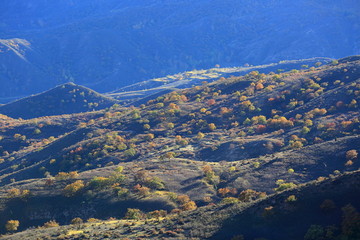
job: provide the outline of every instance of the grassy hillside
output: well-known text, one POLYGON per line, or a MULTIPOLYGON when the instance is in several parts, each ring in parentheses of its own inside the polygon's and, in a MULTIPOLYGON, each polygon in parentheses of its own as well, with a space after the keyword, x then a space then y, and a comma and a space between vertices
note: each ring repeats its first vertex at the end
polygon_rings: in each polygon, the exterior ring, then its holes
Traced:
POLYGON ((137 107, 123 107, 116 105, 102 110, 85 113, 42 117, 28 120, 14 119, 4 116, 0 126, 1 135, 0 180, 0 226, 3 234, 8 220, 18 220, 20 231, 33 226, 44 226, 38 229, 3 237, 10 239, 34 239, 46 236, 50 239, 102 239, 107 237, 114 239, 134 238, 157 239, 165 238, 182 239, 232 239, 237 235, 250 239, 264 238, 269 239, 357 239, 359 231, 357 223, 359 206, 357 199, 359 195, 358 177, 360 142, 359 130, 360 60, 355 56, 322 65, 283 72, 265 74, 253 71, 244 76, 224 78, 190 88, 174 91, 147 101, 137 107))

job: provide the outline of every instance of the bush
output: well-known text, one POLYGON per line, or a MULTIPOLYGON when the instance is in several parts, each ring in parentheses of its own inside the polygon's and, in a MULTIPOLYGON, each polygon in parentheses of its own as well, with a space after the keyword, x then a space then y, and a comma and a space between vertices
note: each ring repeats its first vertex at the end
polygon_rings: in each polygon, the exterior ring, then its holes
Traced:
POLYGON ((324 237, 324 228, 322 226, 318 225, 311 225, 306 234, 304 237, 304 240, 325 240, 324 237))
POLYGON ((353 160, 357 158, 358 154, 359 153, 355 150, 350 150, 346 152, 346 159, 349 160, 353 160))
POLYGON ((220 181, 220 180, 219 176, 216 176, 214 171, 213 171, 211 166, 209 165, 204 165, 202 169, 205 175, 205 176, 204 180, 210 184, 214 185, 216 187, 220 181))
POLYGON ((80 218, 78 217, 76 218, 75 218, 71 220, 71 224, 75 224, 73 225, 78 224, 82 224, 83 222, 84 221, 80 218))
POLYGON ((33 133, 37 135, 41 133, 41 130, 37 128, 36 128, 33 133))
POLYGON ((291 195, 287 197, 289 198, 286 199, 286 202, 293 202, 297 201, 297 199, 295 195, 291 195))
POLYGON ((108 178, 104 177, 95 177, 91 180, 89 184, 92 188, 103 189, 110 186, 111 185, 115 184, 119 184, 121 183, 125 180, 125 176, 119 173, 118 171, 120 171, 122 167, 118 167, 113 174, 109 177, 108 178))
POLYGON ((98 188, 101 189, 111 184, 111 182, 109 178, 103 177, 94 177, 90 182, 90 186, 94 188, 98 188))
POLYGON ((167 152, 162 156, 160 157, 163 159, 170 159, 175 158, 175 154, 176 155, 174 152, 170 151, 171 152, 167 152))
POLYGON ((172 122, 166 124, 167 129, 173 129, 175 127, 174 123, 170 123, 172 122))
POLYGON ((88 221, 86 222, 91 223, 98 222, 101 220, 94 218, 90 218, 86 220, 88 221))
POLYGON ((269 207, 265 207, 263 212, 263 216, 265 217, 268 217, 274 214, 274 207, 272 206, 267 206, 269 207))
POLYGON ((126 219, 133 219, 138 220, 142 218, 143 218, 144 214, 140 209, 138 209, 128 208, 126 213, 125 216, 126 219))
POLYGON ((145 183, 148 187, 152 189, 156 189, 160 190, 165 188, 165 186, 161 179, 157 177, 153 177, 145 181, 145 183))
POLYGON ((118 188, 117 191, 118 189, 117 194, 117 196, 121 198, 125 198, 127 196, 129 192, 129 190, 125 188, 118 188))
POLYGON ((135 149, 134 148, 131 148, 127 149, 125 152, 124 150, 124 155, 129 158, 134 157, 136 154, 137 153, 135 149))
POLYGON ((17 188, 12 188, 8 190, 7 191, 7 195, 9 198, 13 198, 17 197, 21 195, 21 190, 17 188))
POLYGON ((138 184, 134 186, 134 189, 140 196, 145 197, 148 195, 149 195, 150 191, 150 189, 148 187, 142 186, 139 184, 138 184))
POLYGON ((44 223, 43 227, 45 228, 58 227, 59 225, 55 220, 51 220, 51 221, 44 223))
POLYGON ((18 228, 20 224, 18 220, 10 220, 6 223, 5 227, 7 231, 16 231, 18 228))
POLYGON ((239 195, 239 200, 243 202, 249 202, 257 199, 266 197, 266 193, 264 192, 258 192, 254 190, 250 189, 249 189, 242 191, 239 195))
POLYGON ((126 176, 117 172, 114 173, 109 177, 111 184, 118 183, 120 184, 124 182, 126 178, 126 176))
POLYGON ((301 131, 302 134, 305 135, 310 132, 310 129, 308 127, 304 126, 301 131))
POLYGON ((201 139, 205 137, 205 134, 201 133, 203 132, 198 132, 197 137, 197 139, 201 139))
POLYGON ((280 185, 276 188, 274 190, 278 192, 283 191, 287 189, 293 188, 297 186, 296 184, 289 182, 291 183, 284 183, 278 184, 280 185))
POLYGON ((227 197, 221 200, 221 204, 234 204, 240 201, 236 198, 234 197, 227 197))
POLYGON ((348 166, 352 166, 354 162, 352 160, 348 160, 345 164, 345 166, 350 167, 348 166))
POLYGON ((29 197, 30 195, 30 191, 28 190, 21 190, 16 188, 12 188, 6 191, 7 193, 7 197, 12 198, 16 198, 18 197, 23 199, 29 197))
POLYGON ((118 166, 115 170, 115 172, 120 173, 122 173, 124 168, 122 167, 124 166, 118 166))
POLYGON ((151 133, 147 134, 144 136, 145 141, 146 140, 149 141, 155 138, 155 135, 151 133))
POLYGON ((209 125, 208 123, 208 127, 210 131, 212 131, 216 130, 216 125, 214 123, 210 123, 209 125))
POLYGON ((148 216, 151 218, 156 218, 165 217, 167 215, 167 211, 165 210, 154 210, 156 211, 149 212, 148 216))
POLYGON ((79 176, 80 175, 76 172, 78 171, 73 171, 71 172, 67 172, 69 173, 63 172, 59 172, 55 177, 56 180, 62 180, 75 178, 79 176))
POLYGON ((195 210, 197 207, 195 202, 194 201, 190 201, 188 202, 183 204, 181 207, 182 210, 187 211, 195 210))
POLYGON ((71 197, 75 195, 82 189, 85 187, 84 182, 81 180, 79 180, 71 184, 68 184, 63 190, 63 192, 64 196, 69 197, 71 197))
POLYGON ((184 204, 190 201, 191 201, 188 195, 181 195, 177 196, 177 199, 176 199, 180 204, 184 204))
POLYGON ((347 238, 345 239, 359 239, 360 233, 360 213, 350 204, 348 204, 341 209, 343 214, 342 215, 342 222, 341 224, 342 228, 342 232, 347 238))
POLYGON ((218 194, 222 197, 223 197, 230 193, 231 192, 229 188, 222 188, 218 189, 218 194))

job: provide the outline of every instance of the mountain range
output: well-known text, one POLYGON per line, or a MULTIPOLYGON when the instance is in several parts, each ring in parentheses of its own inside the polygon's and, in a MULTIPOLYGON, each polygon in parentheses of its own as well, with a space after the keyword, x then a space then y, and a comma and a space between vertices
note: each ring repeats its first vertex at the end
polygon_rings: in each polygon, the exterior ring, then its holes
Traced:
POLYGON ((360 53, 360 3, 356 0, 322 0, 318 1, 304 0, 287 1, 283 0, 266 1, 260 0, 199 0, 195 2, 187 0, 176 1, 164 0, 125 0, 120 2, 115 0, 97 0, 63 1, 51 2, 47 0, 14 0, 0 2, 0 82, 1 86, 0 97, 2 103, 37 93, 67 82, 72 82, 86 86, 103 93, 151 79, 198 69, 208 69, 218 65, 222 67, 237 67, 245 64, 256 65, 272 63, 280 61, 316 57, 338 58, 360 53))

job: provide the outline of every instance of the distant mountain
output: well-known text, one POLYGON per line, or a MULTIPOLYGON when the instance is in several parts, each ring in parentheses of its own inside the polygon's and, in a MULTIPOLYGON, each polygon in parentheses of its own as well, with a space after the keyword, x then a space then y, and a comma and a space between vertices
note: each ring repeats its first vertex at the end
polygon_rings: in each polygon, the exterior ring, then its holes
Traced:
POLYGON ((102 95, 88 88, 71 83, 67 83, 56 87, 48 91, 28 97, 0 106, 0 113, 13 118, 20 118, 27 119, 46 116, 66 114, 76 113, 97 110, 109 107, 116 103, 118 101, 102 95))
POLYGON ((5 103, 15 99, 23 97, 37 92, 46 90, 63 82, 60 74, 55 74, 47 59, 40 53, 33 50, 31 46, 31 43, 24 39, 13 38, 15 39, 0 39, 0 78, 1 85, 0 102, 5 103))
POLYGON ((1 47, 0 52, 0 83, 3 87, 0 94, 3 103, 10 97, 25 96, 70 81, 90 87, 101 92, 105 92, 141 81, 195 69, 208 69, 218 64, 223 67, 239 66, 246 63, 257 65, 289 59, 299 59, 319 56, 337 58, 360 53, 360 3, 356 0, 343 0, 339 1, 327 0, 314 1, 310 0, 296 1, 279 0, 273 1, 251 0, 200 0, 196 1, 184 0, 179 1, 139 0, 107 0, 54 1, 42 0, 14 0, 0 2, 1 15, 0 30, 1 47), (22 53, 8 45, 12 40, 18 45, 22 53))

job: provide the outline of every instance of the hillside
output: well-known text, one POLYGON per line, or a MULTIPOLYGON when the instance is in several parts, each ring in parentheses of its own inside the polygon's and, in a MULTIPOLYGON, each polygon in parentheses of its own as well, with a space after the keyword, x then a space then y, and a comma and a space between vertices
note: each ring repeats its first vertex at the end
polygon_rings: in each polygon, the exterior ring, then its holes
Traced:
POLYGON ((165 77, 153 79, 137 83, 117 89, 106 94, 118 100, 125 105, 135 105, 137 106, 157 97, 169 92, 198 85, 205 81, 210 82, 217 80, 220 78, 224 78, 232 76, 241 76, 253 71, 258 71, 262 73, 277 72, 288 71, 301 68, 329 63, 333 60, 332 59, 326 58, 314 58, 308 59, 286 61, 281 61, 277 63, 255 66, 250 66, 227 68, 220 68, 220 67, 203 70, 196 70, 180 73, 173 75, 169 75, 165 77))
MULTIPOLYGON (((145 239, 231 239, 242 236, 246 239, 266 239, 261 237, 265 236, 269 239, 327 239, 330 232, 334 238, 344 236, 344 230, 338 229, 346 223, 346 229, 351 229, 358 224, 359 214, 354 207, 360 208, 357 198, 360 193, 358 182, 360 175, 358 171, 353 173, 322 181, 315 181, 295 189, 272 195, 266 198, 248 203, 225 204, 204 207, 191 212, 176 214, 163 219, 136 220, 126 219, 122 220, 110 219, 108 221, 81 223, 58 227, 33 229, 10 236, 6 236, 2 239, 20 239, 30 240, 36 237, 51 239, 103 239, 107 237, 113 239, 123 239, 122 237, 145 239), (300 216, 295 221, 294 216, 300 216), (343 216, 342 222, 338 216, 343 216), (323 226, 324 222, 328 226, 323 226)), ((348 239, 357 239, 357 235, 352 235, 356 238, 348 239)))
POLYGON ((110 98, 102 95, 88 88, 71 83, 67 83, 56 87, 52 89, 42 93, 25 98, 0 106, 0 113, 15 118, 19 118, 28 119, 32 118, 56 115, 76 113, 97 110, 109 107, 116 103, 116 100, 110 98))
POLYGON ((90 87, 99 92, 106 92, 145 80, 197 69, 209 69, 217 65, 224 67, 232 67, 246 64, 255 65, 267 64, 284 60, 303 59, 320 56, 334 58, 338 58, 359 53, 360 18, 359 13, 360 7, 357 0, 286 1, 238 0, 192 1, 124 0, 120 2, 116 0, 62 1, 50 2, 46 0, 14 0, 1 2, 0 38, 2 42, 17 39, 28 44, 21 55, 14 54, 7 46, 0 53, 0 83, 4 90, 0 91, 1 102, 5 103, 11 98, 25 96, 48 89, 69 81, 90 87))
POLYGON ((6 232, 5 225, 10 220, 19 220, 18 231, 25 232, 3 235, 4 239, 35 239, 39 238, 58 239, 137 239, 231 239, 238 234, 248 239, 264 238, 269 240, 296 239, 358 239, 359 229, 359 167, 360 137, 359 133, 360 61, 357 55, 322 64, 284 71, 263 73, 252 71, 242 76, 231 76, 189 88, 176 90, 146 101, 137 107, 115 105, 101 110, 74 114, 41 117, 27 120, 15 119, 3 116, 0 125, 0 228, 2 233, 6 232), (41 225, 38 229, 25 229, 41 225))

